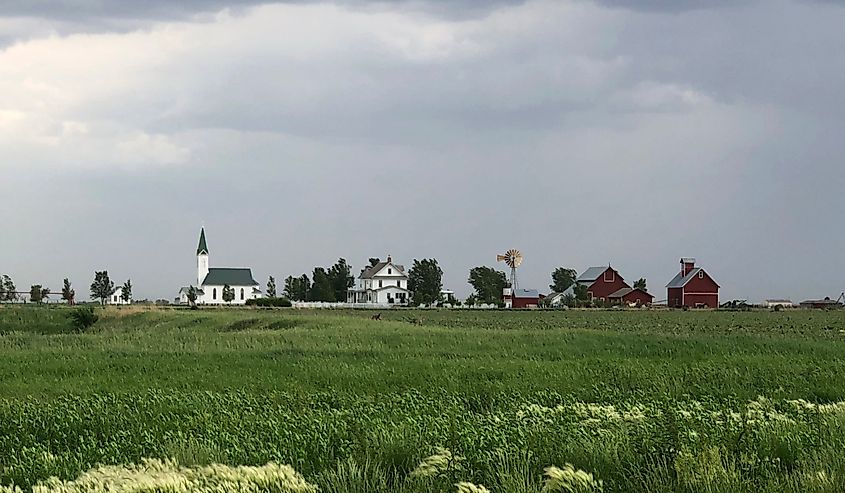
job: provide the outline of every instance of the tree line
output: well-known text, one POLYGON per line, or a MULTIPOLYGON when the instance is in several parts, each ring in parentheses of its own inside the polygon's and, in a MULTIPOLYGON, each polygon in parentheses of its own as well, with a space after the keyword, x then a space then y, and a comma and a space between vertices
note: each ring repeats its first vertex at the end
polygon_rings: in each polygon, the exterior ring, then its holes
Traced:
MULTIPOLYGON (((90 299, 99 300, 102 305, 117 291, 114 282, 110 279, 107 271, 95 271, 94 279, 90 287, 90 299)), ((0 302, 13 302, 19 300, 20 296, 12 279, 7 275, 0 275, 0 302)), ((41 304, 52 293, 51 289, 39 284, 35 284, 30 286, 29 297, 30 302, 41 304)), ((76 292, 68 278, 64 278, 60 298, 70 305, 76 304, 76 292)), ((132 281, 128 279, 121 287, 121 300, 127 302, 132 299, 132 281)))

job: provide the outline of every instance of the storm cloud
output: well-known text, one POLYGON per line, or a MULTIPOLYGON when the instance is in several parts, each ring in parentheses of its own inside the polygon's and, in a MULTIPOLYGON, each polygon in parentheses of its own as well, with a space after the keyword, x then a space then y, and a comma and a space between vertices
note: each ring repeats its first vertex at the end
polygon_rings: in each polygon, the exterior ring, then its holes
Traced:
POLYGON ((10 273, 21 287, 38 282, 56 289, 67 276, 84 292, 95 269, 107 268, 118 281, 132 277, 138 297, 170 297, 195 274, 193 253, 200 225, 205 223, 213 266, 252 266, 257 277, 297 275, 345 256, 357 269, 370 257, 439 258, 447 286, 468 295, 467 272, 474 265, 494 265, 496 252, 519 247, 527 257, 520 276, 523 287, 546 288, 553 267, 614 264, 629 281, 644 276, 659 300, 680 256, 696 256, 723 287, 723 298, 809 297, 839 294, 845 236, 842 230, 845 145, 839 135, 845 112, 845 59, 839 55, 845 9, 833 2, 640 2, 590 1, 462 2, 179 2, 102 2, 4 2, 0 12, 0 170, 1 273, 10 273))

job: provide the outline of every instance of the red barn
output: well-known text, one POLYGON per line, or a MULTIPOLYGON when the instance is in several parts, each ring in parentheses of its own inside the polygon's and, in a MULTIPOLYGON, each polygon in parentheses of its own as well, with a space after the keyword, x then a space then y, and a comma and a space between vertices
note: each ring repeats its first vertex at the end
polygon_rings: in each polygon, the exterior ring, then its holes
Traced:
POLYGON ((587 291, 589 299, 597 299, 603 301, 607 301, 611 294, 615 293, 621 289, 630 287, 619 274, 616 270, 609 266, 605 267, 591 267, 578 277, 576 283, 587 287, 587 291))
POLYGON ((653 296, 642 289, 636 288, 622 288, 608 297, 609 301, 618 304, 633 305, 638 306, 651 305, 653 301, 653 296))
POLYGON ((669 307, 718 308, 719 304, 718 293, 720 287, 701 267, 695 267, 695 258, 681 258, 681 271, 667 284, 668 294, 667 303, 669 307))

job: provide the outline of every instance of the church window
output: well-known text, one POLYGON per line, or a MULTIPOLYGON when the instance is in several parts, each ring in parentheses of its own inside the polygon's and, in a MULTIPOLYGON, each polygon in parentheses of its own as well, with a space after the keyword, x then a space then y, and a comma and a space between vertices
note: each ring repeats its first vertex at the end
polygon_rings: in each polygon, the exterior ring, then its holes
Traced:
POLYGON ((216 288, 214 288, 212 294, 212 299, 215 300, 216 300, 217 295, 217 291, 216 288))
POLYGON ((390 268, 388 268, 388 275, 392 274, 392 269, 390 268))
POLYGON ((379 280, 379 288, 382 288, 383 286, 383 281, 381 280, 379 280))
POLYGON ((244 290, 242 287, 240 290, 240 300, 244 300, 244 290))

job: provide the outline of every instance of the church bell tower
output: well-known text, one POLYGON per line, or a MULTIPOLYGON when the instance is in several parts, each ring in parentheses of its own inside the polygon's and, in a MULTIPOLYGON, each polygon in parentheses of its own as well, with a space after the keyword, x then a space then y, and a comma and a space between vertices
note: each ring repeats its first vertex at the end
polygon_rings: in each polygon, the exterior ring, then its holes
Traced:
POLYGON ((202 284, 209 271, 209 254, 204 231, 204 226, 201 230, 197 252, 197 287, 199 288, 202 284))

